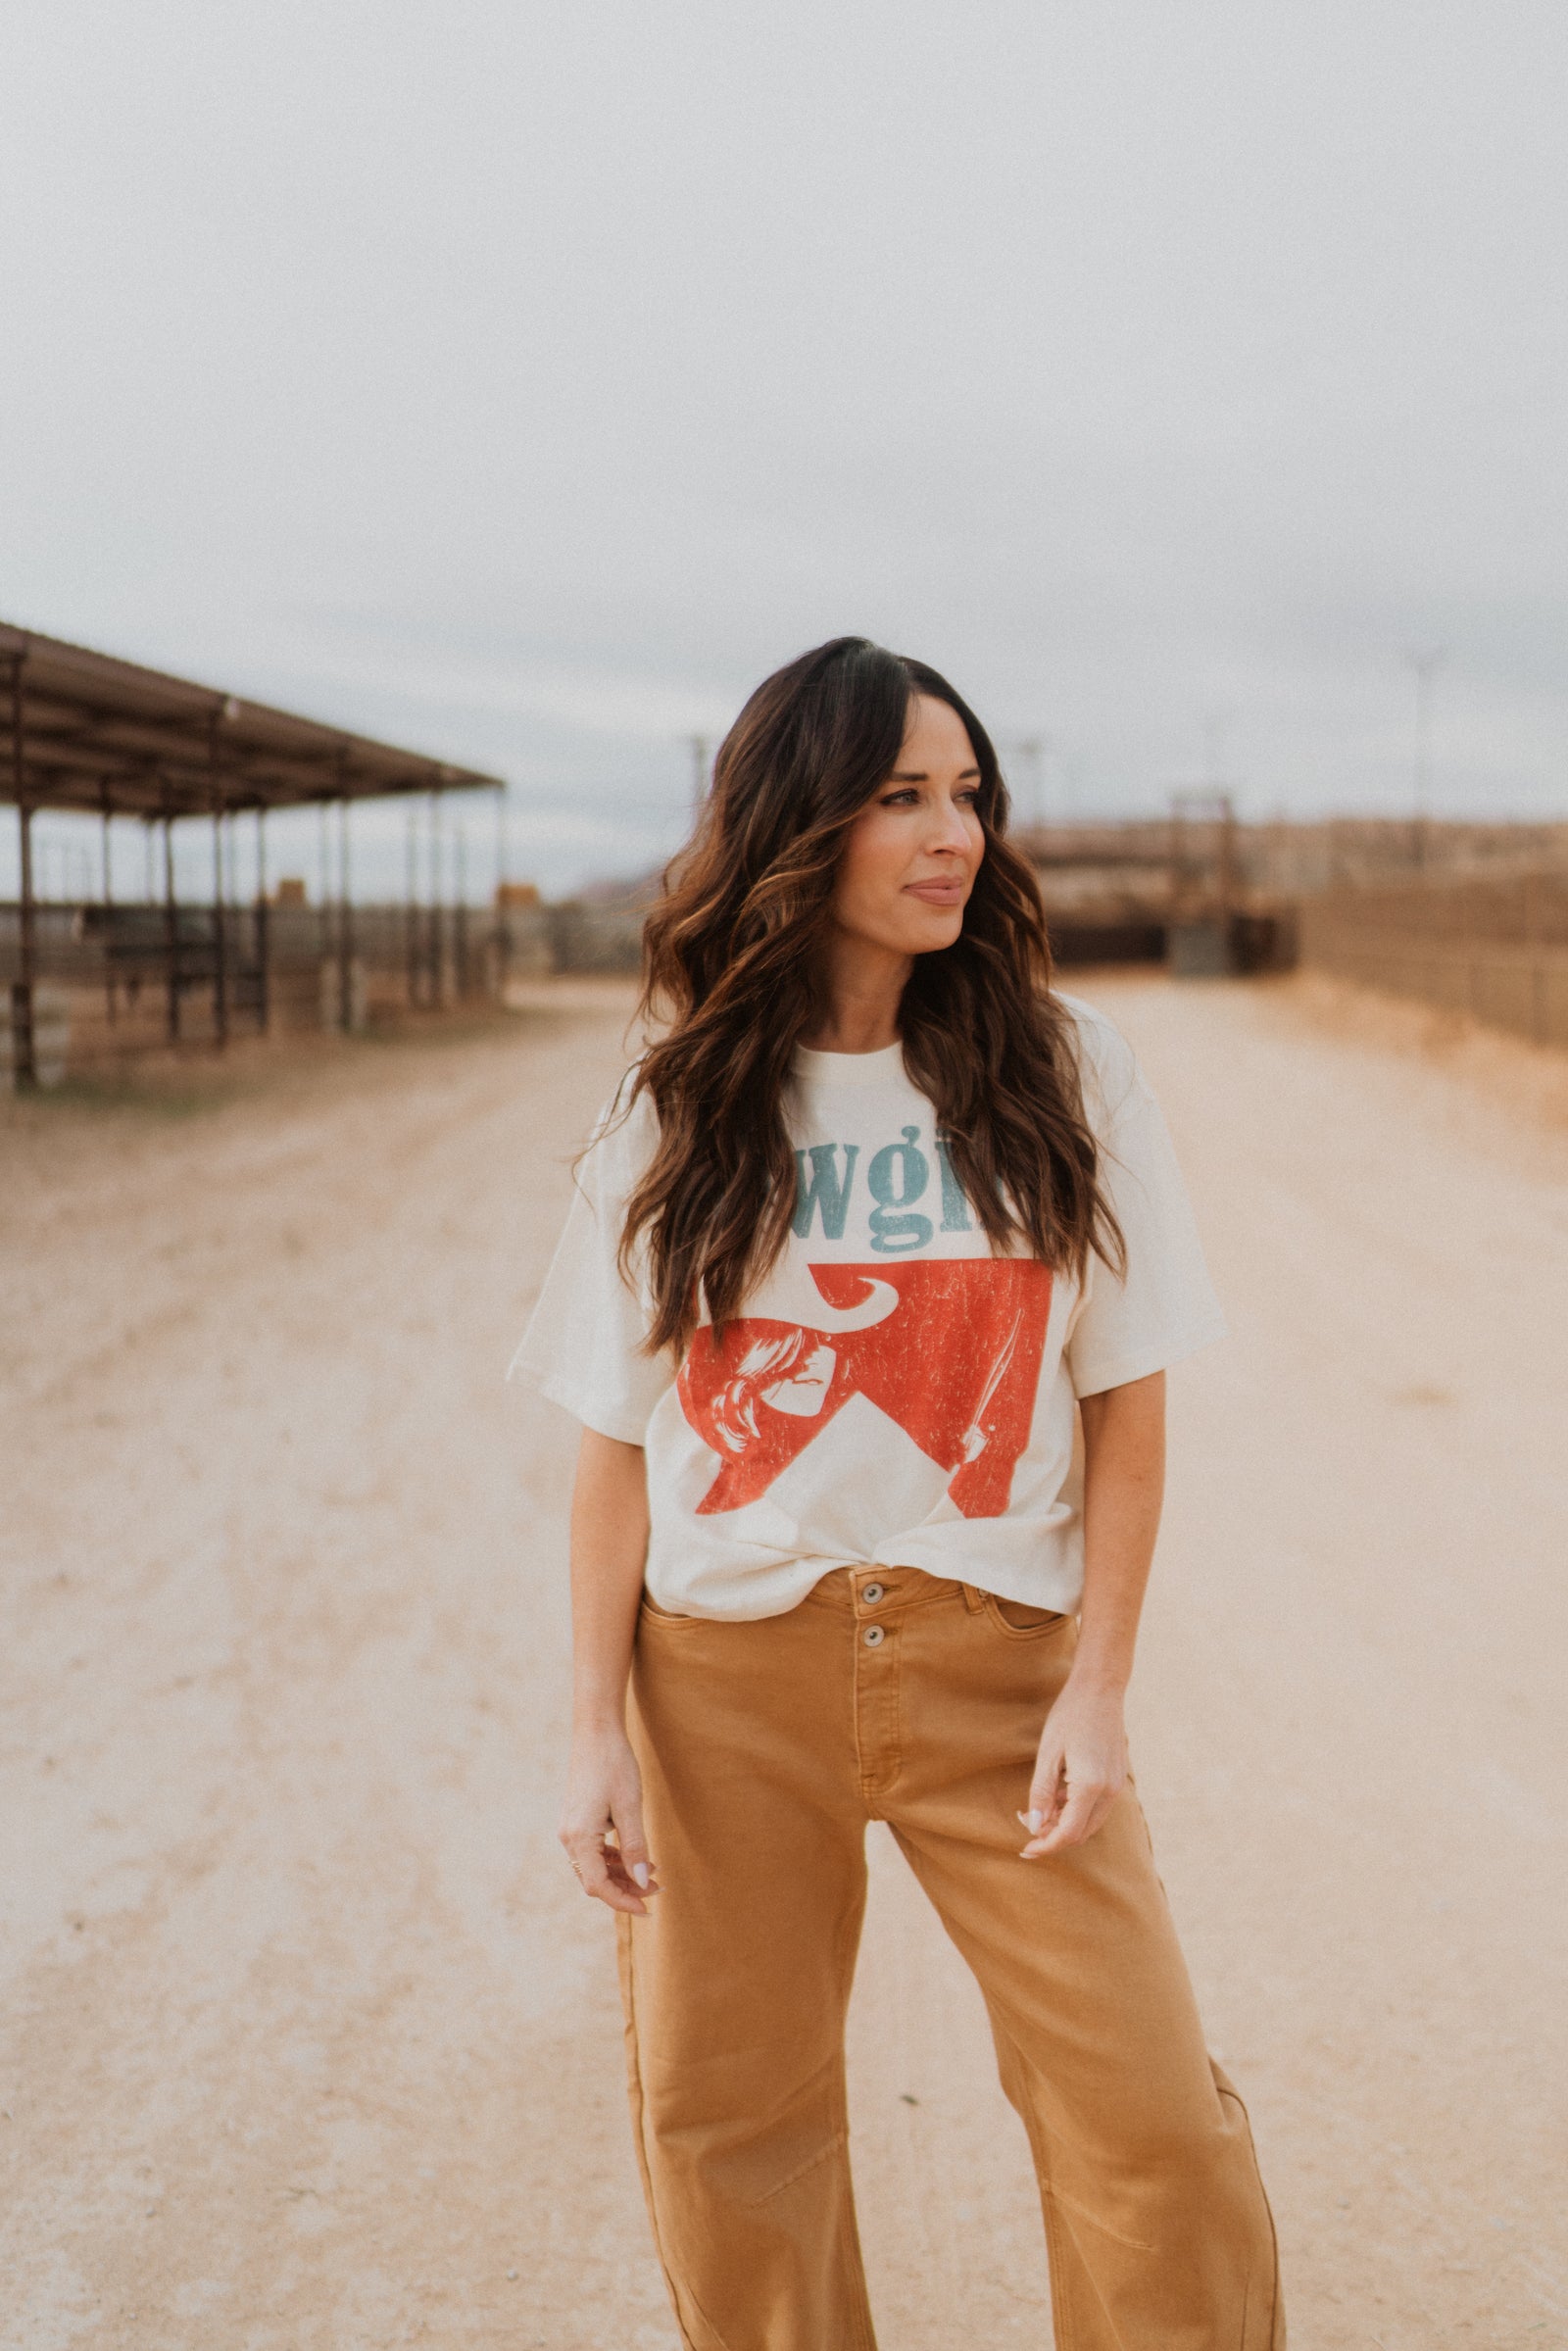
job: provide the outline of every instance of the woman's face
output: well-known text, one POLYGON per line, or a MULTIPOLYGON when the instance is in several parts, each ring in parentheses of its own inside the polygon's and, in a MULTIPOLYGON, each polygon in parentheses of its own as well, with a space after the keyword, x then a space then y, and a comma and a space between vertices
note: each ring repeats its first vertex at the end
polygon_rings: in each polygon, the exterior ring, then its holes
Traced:
POLYGON ((781 1380, 762 1390, 763 1400, 774 1409, 795 1417, 815 1417, 821 1410, 836 1368, 837 1352, 823 1342, 809 1352, 781 1380))
POLYGON ((945 701, 911 696, 906 731, 895 770, 855 820, 846 837, 832 902, 834 925, 852 939, 905 956, 950 948, 961 934, 963 910, 984 853, 984 834, 977 808, 981 775, 965 726, 945 701))

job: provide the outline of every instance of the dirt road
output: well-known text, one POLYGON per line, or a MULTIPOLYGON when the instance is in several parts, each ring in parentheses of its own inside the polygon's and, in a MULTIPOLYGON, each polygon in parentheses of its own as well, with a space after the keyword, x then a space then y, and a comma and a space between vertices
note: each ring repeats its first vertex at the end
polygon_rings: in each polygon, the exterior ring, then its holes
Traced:
MULTIPOLYGON (((465 1044, 363 1050, 183 1115, 39 1105, 0 1120, 0 1535, 4 1555, 0 2342, 9 2351, 368 2351, 391 2345, 670 2351, 674 2337, 645 2236, 623 2120, 608 1920, 579 1897, 552 1842, 566 1642, 561 1566, 569 1427, 500 1380, 563 1208, 565 1154, 615 1067, 620 1011, 583 997, 465 1044)), ((1454 1059, 1396 1050, 1420 1025, 1342 1013, 1322 991, 1115 983, 1095 991, 1143 1051, 1177 1130, 1235 1335, 1175 1378, 1176 1475, 1134 1708, 1140 1777, 1215 2043, 1249 2094, 1281 2227, 1298 2351, 1565 2346, 1563 1867, 1568 1505, 1568 1131, 1561 1096, 1520 1048, 1454 1059)), ((852 2047, 858 2180, 884 2351, 1041 2351, 1047 2292, 1021 2133, 994 2088, 978 2000, 890 1849, 879 1842, 852 2047)))

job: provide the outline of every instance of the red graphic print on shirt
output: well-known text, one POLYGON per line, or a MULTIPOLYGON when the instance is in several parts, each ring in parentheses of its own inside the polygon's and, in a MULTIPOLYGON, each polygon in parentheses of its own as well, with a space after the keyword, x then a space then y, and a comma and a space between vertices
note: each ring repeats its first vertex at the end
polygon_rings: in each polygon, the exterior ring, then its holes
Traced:
POLYGON ((735 1510, 760 1497, 853 1395, 862 1395, 904 1429, 926 1455, 951 1473, 948 1495, 966 1518, 1001 1516, 1007 1507, 1015 1463, 1028 1443, 1052 1296, 1051 1268, 1031 1259, 965 1258, 809 1267, 824 1309, 810 1325, 765 1318, 742 1318, 727 1324, 721 1347, 709 1326, 699 1331, 677 1380, 679 1398, 689 1423, 720 1459, 720 1468, 697 1508, 703 1514, 735 1510))

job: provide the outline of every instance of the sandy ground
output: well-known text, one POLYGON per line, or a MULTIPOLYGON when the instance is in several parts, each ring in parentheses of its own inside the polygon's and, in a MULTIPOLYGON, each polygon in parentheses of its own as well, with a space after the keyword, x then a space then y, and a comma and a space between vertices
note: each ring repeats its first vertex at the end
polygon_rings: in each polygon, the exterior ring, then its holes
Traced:
MULTIPOLYGON (((609 1920, 582 1902, 552 1842, 566 1644, 561 1556, 570 1429, 500 1380, 563 1209, 566 1153, 617 1063, 618 999, 591 989, 463 1043, 361 1049, 162 1109, 10 1106, 0 1118, 0 1534, 4 1554, 0 2343, 9 2351, 361 2351, 401 2344, 671 2351, 674 2336, 645 2236, 624 2125, 609 1920)), ((1142 1049, 1179 1135, 1235 1335, 1176 1377, 1174 1487, 1135 1701, 1139 1772, 1212 2035, 1249 2095, 1281 2228, 1297 2351, 1566 2345, 1564 1845, 1568 1102, 1561 1066, 1300 982, 1255 989, 1116 981, 1094 989, 1142 1049)), ((994 2088, 978 1999, 888 1844, 873 1842, 874 1891, 853 2029, 858 2179, 884 2351, 995 2351, 1049 2342, 1044 2265, 1021 2133, 994 2088)))

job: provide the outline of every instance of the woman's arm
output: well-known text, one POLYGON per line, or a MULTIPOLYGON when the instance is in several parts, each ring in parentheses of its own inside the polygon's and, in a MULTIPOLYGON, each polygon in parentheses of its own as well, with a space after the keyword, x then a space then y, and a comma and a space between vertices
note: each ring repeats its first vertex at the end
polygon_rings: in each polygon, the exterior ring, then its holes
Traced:
POLYGON ((656 1892, 642 1828, 640 1775, 625 1732, 624 1705, 648 1545, 649 1524, 644 1450, 584 1428, 569 1521, 574 1700, 571 1744, 560 1837, 584 1890, 616 1910, 645 1916, 644 1892, 656 1892))
POLYGON ((1165 1379, 1162 1373, 1081 1399, 1085 1459, 1084 1519, 1086 1569, 1078 1644, 1071 1672, 1045 1725, 1025 1819, 1031 1837, 1023 1857, 1034 1858, 1085 1841, 1100 1827, 1126 1779, 1127 1757, 1123 1706, 1132 1668, 1141 1608, 1157 1534, 1163 1493, 1165 1379))

